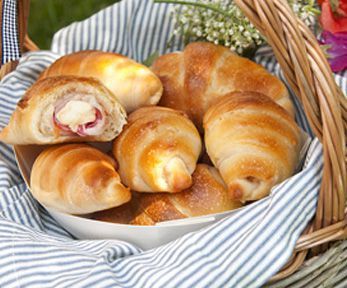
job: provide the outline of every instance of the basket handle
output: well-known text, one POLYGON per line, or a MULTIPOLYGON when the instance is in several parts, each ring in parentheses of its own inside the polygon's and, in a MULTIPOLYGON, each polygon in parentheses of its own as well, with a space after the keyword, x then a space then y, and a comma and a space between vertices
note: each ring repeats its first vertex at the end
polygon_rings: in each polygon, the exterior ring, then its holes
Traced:
MULTIPOLYGON (((16 0, 16 23, 18 39, 19 50, 21 54, 27 51, 35 51, 39 49, 34 42, 33 43, 27 35, 27 26, 28 18, 29 14, 30 0, 16 0)), ((0 80, 8 73, 15 69, 18 63, 17 59, 5 63, 1 66, 0 73, 0 80)), ((4 13, 7 6, 10 2, 12 4, 14 0, 0 0, 1 8, 1 15, 7 15, 9 13, 4 13)), ((2 55, 4 51, 3 35, 1 33, 0 42, 0 54, 2 60, 2 55)), ((0 18, 0 26, 8 19, 3 19, 2 16, 0 18)))
MULTIPOLYGON (((317 244, 316 238, 324 232, 328 226, 333 230, 331 224, 338 223, 342 225, 336 225, 336 231, 332 231, 330 236, 329 241, 338 239, 343 234, 346 239, 345 205, 347 186, 347 175, 346 168, 347 156, 346 152, 347 120, 347 99, 335 82, 333 75, 328 62, 315 37, 304 23, 297 18, 291 9, 286 0, 269 0, 265 1, 251 0, 234 0, 248 18, 266 38, 268 43, 272 46, 275 55, 291 88, 300 99, 312 129, 323 145, 324 169, 316 216, 310 230, 309 234, 304 236, 305 244, 302 248, 307 249, 317 244)), ((321 243, 324 243, 324 239, 320 239, 321 243)), ((295 263, 298 268, 301 264, 295 263)), ((294 269, 288 268, 288 271, 294 269)))
POLYGON ((324 161, 323 180, 321 188, 315 225, 316 230, 344 219, 345 195, 347 188, 346 161, 347 101, 342 92, 335 82, 329 65, 323 52, 313 34, 295 15, 286 0, 269 0, 265 1, 247 0, 235 0, 235 2, 266 38, 271 46, 288 82, 293 90, 300 99, 314 133, 322 141, 324 152, 324 161))

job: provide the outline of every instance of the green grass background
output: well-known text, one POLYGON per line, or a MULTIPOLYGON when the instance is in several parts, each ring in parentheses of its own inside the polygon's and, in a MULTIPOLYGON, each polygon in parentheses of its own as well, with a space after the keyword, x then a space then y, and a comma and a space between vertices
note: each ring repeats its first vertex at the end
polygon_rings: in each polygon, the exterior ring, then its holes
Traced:
POLYGON ((119 1, 115 0, 30 0, 30 11, 28 23, 28 33, 32 40, 38 45, 40 49, 49 49, 53 35, 57 31, 61 28, 73 22, 82 20, 90 16, 103 8, 119 1))

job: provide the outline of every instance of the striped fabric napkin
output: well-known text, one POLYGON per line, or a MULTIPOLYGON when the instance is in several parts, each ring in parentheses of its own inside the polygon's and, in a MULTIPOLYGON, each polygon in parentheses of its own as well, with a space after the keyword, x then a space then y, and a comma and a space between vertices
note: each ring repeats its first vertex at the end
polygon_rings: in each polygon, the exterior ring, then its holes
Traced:
MULTIPOLYGON (((322 145, 313 137, 300 104, 292 94, 297 113, 297 122, 312 138, 302 169, 297 174, 274 188, 270 196, 245 207, 228 217, 199 231, 193 232, 163 246, 147 251, 142 251, 131 243, 114 240, 77 240, 55 222, 45 209, 32 198, 19 173, 11 147, 0 143, 0 287, 154 287, 259 287, 280 270, 291 256, 297 239, 315 213, 322 171, 322 145)), ((55 34, 51 50, 28 53, 23 56, 17 69, 0 82, 0 127, 5 126, 18 101, 44 68, 60 56, 70 52, 88 49, 97 49, 121 53, 141 62, 156 50, 161 54, 183 48, 181 39, 174 37, 172 45, 167 47, 173 26, 170 16, 171 5, 154 4, 149 0, 125 0, 103 10, 86 20, 74 23, 55 34)), ((279 67, 271 53, 260 51, 254 59, 272 73, 282 78, 279 67)), ((335 79, 346 90, 346 77, 340 75, 335 79)))

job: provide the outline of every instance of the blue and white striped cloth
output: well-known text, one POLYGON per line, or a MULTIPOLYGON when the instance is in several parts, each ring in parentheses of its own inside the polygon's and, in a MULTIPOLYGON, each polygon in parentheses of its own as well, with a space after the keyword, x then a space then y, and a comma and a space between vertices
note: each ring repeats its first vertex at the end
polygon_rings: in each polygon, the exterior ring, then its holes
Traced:
MULTIPOLYGON (((313 137, 301 172, 274 188, 270 196, 247 206, 219 222, 199 231, 191 233, 158 248, 145 252, 129 243, 113 240, 76 240, 55 222, 51 217, 32 197, 19 174, 11 147, 0 143, 0 287, 156 287, 260 287, 288 261, 292 253, 297 239, 315 213, 322 171, 322 145, 313 137)), ((122 53, 141 62, 156 50, 161 54, 182 48, 182 41, 175 37, 171 48, 166 48, 173 26, 169 15, 170 5, 154 4, 149 0, 124 0, 81 22, 75 23, 59 31, 54 37, 51 51, 42 51, 25 54, 15 71, 3 79, 0 84, 0 128, 6 124, 19 99, 35 80, 41 71, 61 55, 75 51, 89 49, 97 49, 122 53)), ((279 68, 273 57, 262 53, 254 59, 273 73, 281 77, 279 68)), ((294 102, 297 109, 297 123, 312 136, 307 121, 299 104, 294 97, 294 102)), ((336 79, 345 90, 347 81, 345 77, 339 75, 336 79)))

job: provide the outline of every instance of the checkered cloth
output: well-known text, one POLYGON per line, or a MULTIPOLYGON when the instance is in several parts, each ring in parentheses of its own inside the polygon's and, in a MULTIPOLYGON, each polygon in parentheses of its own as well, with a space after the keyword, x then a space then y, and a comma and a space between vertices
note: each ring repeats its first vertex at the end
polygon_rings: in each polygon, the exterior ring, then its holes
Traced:
POLYGON ((21 56, 18 37, 17 12, 17 0, 1 0, 2 10, 2 14, 0 17, 1 21, 0 22, 0 30, 2 45, 1 44, 2 50, 0 51, 1 57, 1 65, 13 60, 17 60, 21 56))

